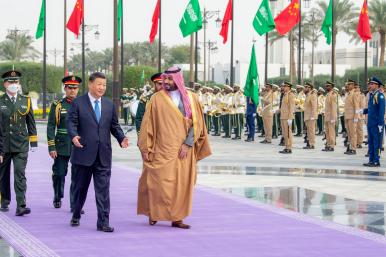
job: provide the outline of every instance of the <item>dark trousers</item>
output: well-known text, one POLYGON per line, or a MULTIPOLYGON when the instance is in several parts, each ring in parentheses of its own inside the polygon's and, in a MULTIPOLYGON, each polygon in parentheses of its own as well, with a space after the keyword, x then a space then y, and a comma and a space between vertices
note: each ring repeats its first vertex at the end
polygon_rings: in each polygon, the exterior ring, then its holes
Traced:
MULTIPOLYGON (((260 115, 256 114, 257 130, 257 132, 262 132, 263 134, 264 130, 264 126, 262 117, 260 115)), ((248 116, 247 118, 247 125, 248 123, 248 116)))
POLYGON ((341 133, 347 132, 345 125, 345 121, 344 116, 340 116, 341 127, 342 127, 341 133))
MULTIPOLYGON (((66 156, 58 155, 53 164, 52 169, 53 172, 52 177, 54 193, 54 201, 60 201, 64 196, 64 194, 65 178, 68 172, 68 165, 70 157, 66 156)), ((75 173, 73 165, 71 168, 71 174, 70 197, 70 202, 71 210, 75 209, 74 208, 74 197, 73 193, 75 188, 75 173)))
POLYGON ((207 130, 208 135, 209 134, 211 130, 212 122, 212 116, 207 114, 204 114, 204 118, 207 130))
POLYGON ((296 133, 297 135, 301 135, 303 132, 303 112, 295 112, 295 117, 296 133))
POLYGON ((19 207, 23 207, 26 205, 26 201, 25 196, 27 187, 25 174, 25 170, 27 163, 28 156, 28 152, 22 152, 18 153, 6 153, 4 156, 3 161, 0 165, 0 183, 1 205, 9 205, 11 201, 10 178, 10 173, 11 161, 13 161, 14 169, 14 188, 16 196, 17 206, 19 207))
POLYGON ((215 135, 220 135, 221 131, 220 116, 213 116, 213 121, 214 131, 215 135))
POLYGON ((279 115, 275 113, 273 117, 273 128, 272 135, 274 138, 278 137, 279 133, 280 126, 280 122, 279 115))
POLYGON ((128 125, 129 112, 129 108, 123 108, 123 114, 124 124, 127 125, 128 125))
POLYGON ((226 114, 222 116, 224 117, 223 121, 223 124, 224 128, 225 136, 230 137, 231 135, 231 126, 232 128, 231 120, 231 116, 230 114, 226 114))
POLYGON ((370 126, 372 127, 368 127, 368 140, 369 158, 369 162, 372 163, 379 163, 380 156, 382 144, 383 132, 379 134, 379 130, 377 126, 370 126))
POLYGON ((324 131, 324 116, 323 114, 319 114, 318 117, 317 122, 318 130, 318 134, 322 134, 324 131))
POLYGON ((248 133, 248 138, 250 139, 254 139, 255 133, 255 123, 253 114, 247 114, 246 117, 246 121, 248 129, 249 135, 248 133))
POLYGON ((102 166, 98 156, 97 158, 92 166, 73 165, 75 170, 75 178, 74 203, 75 206, 73 214, 73 218, 80 219, 81 215, 81 211, 85 203, 87 196, 88 189, 93 176, 93 179, 98 216, 97 227, 109 226, 110 199, 109 192, 110 186, 111 168, 102 166))
POLYGON ((236 139, 241 137, 241 133, 242 129, 244 126, 244 114, 235 114, 233 115, 232 116, 233 120, 232 121, 233 126, 236 139))

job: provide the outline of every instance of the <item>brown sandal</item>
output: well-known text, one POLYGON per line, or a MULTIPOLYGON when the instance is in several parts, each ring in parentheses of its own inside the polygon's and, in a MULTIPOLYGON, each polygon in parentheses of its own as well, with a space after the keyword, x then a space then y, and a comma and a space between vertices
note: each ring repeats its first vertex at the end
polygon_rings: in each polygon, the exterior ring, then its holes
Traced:
POLYGON ((190 225, 184 224, 182 220, 180 221, 173 221, 172 223, 172 227, 180 228, 183 229, 190 229, 191 227, 190 225))
POLYGON ((154 221, 149 218, 149 225, 153 226, 154 225, 158 222, 156 221, 154 221))

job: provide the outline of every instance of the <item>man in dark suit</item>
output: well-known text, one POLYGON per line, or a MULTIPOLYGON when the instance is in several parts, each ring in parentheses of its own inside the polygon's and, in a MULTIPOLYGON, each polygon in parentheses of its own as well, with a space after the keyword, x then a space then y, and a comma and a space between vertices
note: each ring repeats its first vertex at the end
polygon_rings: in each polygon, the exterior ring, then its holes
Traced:
POLYGON ((88 188, 92 177, 93 179, 98 213, 97 230, 105 232, 113 232, 114 228, 109 226, 109 219, 110 205, 109 192, 111 172, 112 155, 111 140, 111 134, 115 137, 122 148, 127 148, 129 143, 122 130, 118 122, 116 109, 111 101, 103 96, 106 90, 106 78, 103 73, 97 72, 90 75, 88 86, 89 92, 75 99, 72 104, 67 116, 67 130, 74 146, 71 156, 71 162, 76 171, 74 198, 74 209, 71 221, 71 226, 79 226, 82 208, 86 200, 88 188))

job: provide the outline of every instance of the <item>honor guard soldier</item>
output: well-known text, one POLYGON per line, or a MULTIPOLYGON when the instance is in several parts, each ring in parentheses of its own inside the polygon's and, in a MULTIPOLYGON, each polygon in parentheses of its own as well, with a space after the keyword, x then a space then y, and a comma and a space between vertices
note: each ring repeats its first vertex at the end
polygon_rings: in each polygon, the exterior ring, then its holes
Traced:
POLYGON ((223 100, 222 112, 223 114, 223 123, 225 135, 224 134, 223 138, 231 138, 232 122, 232 121, 231 117, 233 112, 232 108, 233 100, 233 89, 229 85, 225 85, 224 87, 225 93, 223 100))
POLYGON ((272 111, 274 112, 273 117, 273 126, 272 139, 277 139, 280 133, 280 112, 279 114, 281 98, 280 88, 278 85, 274 84, 272 84, 273 98, 273 106, 272 111))
POLYGON ((301 85, 297 85, 296 88, 295 108, 295 118, 296 132, 297 132, 295 136, 301 137, 303 132, 304 116, 304 102, 306 97, 304 91, 304 87, 301 85))
POLYGON ((345 99, 344 113, 346 130, 347 130, 348 140, 348 146, 345 154, 352 155, 356 155, 357 143, 357 124, 359 120, 359 116, 360 112, 358 94, 354 91, 354 87, 356 83, 354 80, 348 80, 346 84, 347 89, 348 93, 345 99))
MULTIPOLYGON (((65 180, 68 170, 68 165, 71 153, 72 144, 70 139, 67 134, 66 121, 68 111, 74 98, 76 98, 79 90, 79 85, 82 81, 82 79, 76 76, 66 76, 61 80, 64 86, 65 96, 64 98, 53 102, 51 106, 47 127, 47 137, 49 154, 52 159, 54 159, 54 163, 52 167, 52 178, 54 193, 53 204, 54 208, 61 208, 62 204, 62 199, 64 196, 64 190, 65 180)), ((74 180, 75 176, 74 171, 71 167, 70 205, 72 211, 74 208, 73 192, 75 183, 74 180)))
POLYGON ((246 103, 246 98, 241 90, 239 85, 235 84, 234 86, 233 105, 234 114, 233 117, 234 117, 233 121, 235 137, 232 139, 237 140, 241 139, 241 133, 244 127, 244 119, 246 103))
POLYGON ((380 156, 382 140, 383 136, 383 132, 385 125, 384 117, 385 115, 385 98, 384 94, 379 91, 379 87, 383 84, 380 80, 375 77, 371 77, 369 81, 370 91, 370 95, 368 104, 368 108, 364 110, 364 114, 368 114, 368 121, 367 125, 368 135, 369 161, 369 162, 364 164, 364 166, 371 167, 380 167, 380 156))
POLYGON ((284 82, 283 85, 283 95, 281 104, 280 109, 280 118, 282 133, 284 140, 285 149, 279 152, 279 153, 286 154, 291 154, 292 152, 292 143, 293 139, 292 128, 291 130, 294 117, 295 101, 295 95, 291 91, 292 84, 288 83, 289 82, 284 82))
POLYGON ((263 105, 262 110, 263 126, 264 124, 265 139, 259 143, 267 144, 270 144, 272 141, 273 121, 274 117, 274 113, 273 106, 275 99, 275 95, 272 89, 273 85, 268 83, 267 83, 265 87, 266 91, 265 94, 261 100, 261 101, 263 105))
POLYGON ((149 89, 148 91, 141 94, 135 118, 135 123, 137 134, 139 135, 144 113, 145 115, 146 105, 150 100, 151 96, 156 92, 160 91, 162 89, 162 85, 163 81, 161 77, 162 73, 157 73, 153 75, 152 74, 151 81, 152 81, 154 85, 154 89, 149 89))
POLYGON ((305 91, 306 97, 304 104, 304 119, 306 124, 307 134, 307 145, 302 149, 315 149, 315 145, 316 141, 315 136, 315 132, 316 122, 318 114, 317 107, 318 109, 317 96, 317 92, 314 88, 313 84, 307 82, 305 87, 305 91))
POLYGON ((124 88, 122 89, 123 93, 120 98, 121 103, 122 107, 122 113, 125 125, 128 125, 129 109, 129 103, 128 88, 124 88))
POLYGON ((335 90, 334 89, 334 83, 327 81, 326 80, 325 86, 327 94, 326 96, 325 103, 325 114, 324 112, 325 124, 326 144, 324 149, 321 150, 324 151, 334 151, 334 149, 336 142, 336 129, 338 118, 338 100, 339 96, 337 91, 335 90))
POLYGON ((26 96, 18 94, 20 87, 19 83, 21 75, 18 71, 13 70, 5 73, 2 76, 6 93, 0 97, 0 104, 2 120, 1 126, 4 134, 4 154, 3 161, 0 165, 1 211, 8 211, 11 199, 10 184, 10 174, 11 162, 13 162, 14 172, 14 180, 17 205, 16 216, 22 216, 30 213, 31 209, 26 207, 26 192, 27 186, 26 182, 25 169, 27 164, 29 145, 30 144, 32 152, 37 146, 37 132, 30 98, 26 96))
POLYGON ((248 129, 248 136, 246 140, 244 141, 248 142, 252 142, 254 141, 255 133, 255 118, 256 114, 257 106, 250 97, 247 97, 246 100, 247 105, 246 112, 246 121, 248 129))
MULTIPOLYGON (((365 115, 361 113, 360 112, 359 117, 356 130, 357 130, 357 148, 361 149, 364 138, 364 132, 363 127, 365 123, 365 115)), ((366 108, 366 98, 365 94, 361 92, 361 89, 359 84, 356 84, 354 89, 358 95, 359 107, 360 110, 362 110, 366 108)))
POLYGON ((212 125, 211 119, 212 117, 211 113, 212 101, 212 96, 211 91, 212 89, 208 87, 204 87, 202 93, 203 91, 202 97, 202 101, 201 103, 203 107, 204 118, 206 127, 207 129, 207 133, 210 134, 211 125, 212 125))
POLYGON ((221 134, 221 114, 222 116, 221 108, 223 100, 223 96, 221 92, 221 89, 217 86, 215 86, 214 89, 212 105, 213 111, 212 109, 213 121, 214 132, 213 136, 220 136, 221 134))
POLYGON ((324 96, 325 91, 321 86, 318 90, 318 116, 317 123, 318 131, 317 135, 322 135, 324 132, 324 122, 325 104, 325 98, 326 100, 325 94, 324 96))

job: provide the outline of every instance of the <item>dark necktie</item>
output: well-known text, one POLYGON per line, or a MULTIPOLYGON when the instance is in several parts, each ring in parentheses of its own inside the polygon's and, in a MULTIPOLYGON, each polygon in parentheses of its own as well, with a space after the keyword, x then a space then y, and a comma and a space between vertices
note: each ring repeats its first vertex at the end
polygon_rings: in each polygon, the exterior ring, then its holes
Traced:
POLYGON ((16 99, 13 95, 11 98, 12 103, 15 104, 16 99))

